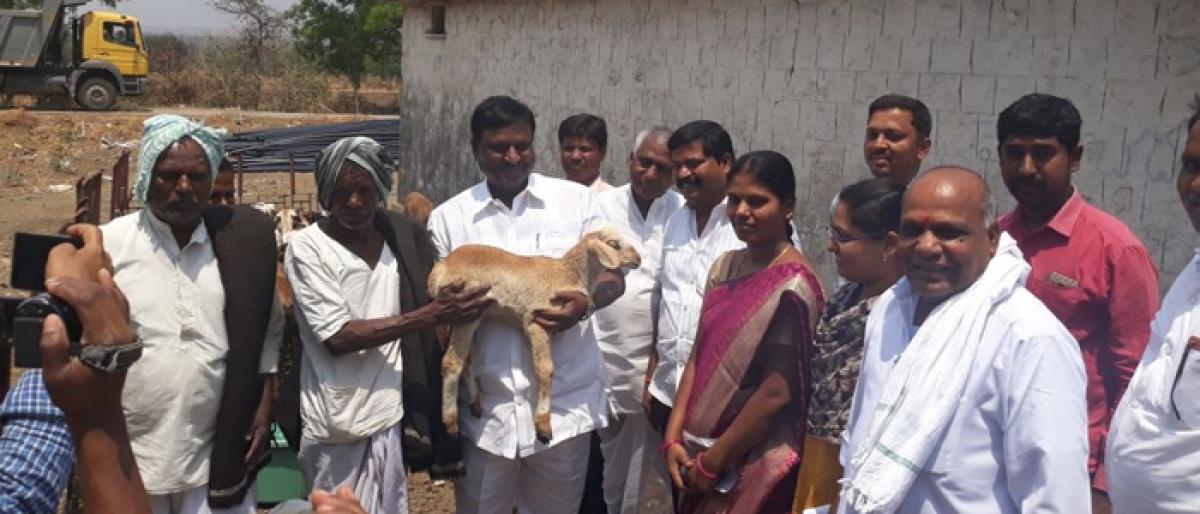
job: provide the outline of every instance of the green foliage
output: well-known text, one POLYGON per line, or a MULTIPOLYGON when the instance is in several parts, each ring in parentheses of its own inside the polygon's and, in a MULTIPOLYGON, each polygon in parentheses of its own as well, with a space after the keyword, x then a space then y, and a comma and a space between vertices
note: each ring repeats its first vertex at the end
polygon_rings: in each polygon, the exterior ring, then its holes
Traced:
POLYGON ((372 75, 386 77, 399 77, 400 33, 403 9, 403 3, 391 0, 301 0, 287 12, 294 23, 293 34, 297 51, 322 69, 346 78, 357 91, 365 76, 372 75))

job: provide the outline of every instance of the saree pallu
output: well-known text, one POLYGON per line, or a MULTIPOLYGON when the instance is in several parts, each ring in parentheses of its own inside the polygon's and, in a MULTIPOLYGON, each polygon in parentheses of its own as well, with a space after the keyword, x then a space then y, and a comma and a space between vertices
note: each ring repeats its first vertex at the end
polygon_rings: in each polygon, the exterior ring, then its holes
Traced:
POLYGON ((789 263, 771 267, 744 278, 720 283, 706 294, 700 318, 694 371, 684 428, 685 446, 691 455, 703 451, 729 427, 759 385, 745 383, 762 345, 768 338, 767 330, 776 314, 789 316, 796 350, 796 397, 789 409, 792 419, 776 424, 766 439, 734 465, 738 478, 729 494, 685 495, 679 504, 679 513, 736 513, 789 512, 806 428, 805 418, 810 390, 808 359, 814 330, 823 307, 824 299, 818 279, 805 265, 789 263))

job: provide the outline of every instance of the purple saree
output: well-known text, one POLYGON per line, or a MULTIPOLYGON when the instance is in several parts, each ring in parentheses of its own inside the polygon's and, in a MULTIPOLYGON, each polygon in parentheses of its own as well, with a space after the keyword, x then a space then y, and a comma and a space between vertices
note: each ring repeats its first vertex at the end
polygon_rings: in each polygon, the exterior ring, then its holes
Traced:
POLYGON ((755 374, 755 357, 771 335, 766 332, 776 314, 792 316, 790 326, 797 357, 796 396, 788 422, 777 424, 768 437, 739 463, 736 469, 738 479, 729 494, 712 493, 704 496, 685 495, 678 506, 681 513, 736 513, 789 512, 802 450, 810 385, 808 360, 814 331, 825 302, 818 278, 802 263, 788 263, 773 266, 744 278, 722 282, 709 290, 705 297, 695 348, 696 360, 684 427, 686 448, 692 456, 704 450, 728 428, 759 384, 751 375, 755 374))

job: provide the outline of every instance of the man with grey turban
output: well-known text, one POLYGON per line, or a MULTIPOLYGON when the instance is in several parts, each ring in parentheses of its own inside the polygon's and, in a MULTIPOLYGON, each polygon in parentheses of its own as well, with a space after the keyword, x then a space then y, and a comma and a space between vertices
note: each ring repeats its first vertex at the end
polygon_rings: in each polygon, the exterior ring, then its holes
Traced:
POLYGON ((265 462, 275 369, 284 322, 274 292, 276 253, 271 219, 246 206, 209 205, 210 194, 223 151, 223 132, 172 114, 147 119, 139 153, 134 195, 145 209, 116 219, 102 227, 105 245, 112 260, 115 281, 128 298, 132 322, 145 349, 141 359, 128 370, 122 400, 134 454, 155 513, 255 513, 254 475, 265 462))
POLYGON ((317 159, 315 175, 321 206, 330 213, 329 217, 294 234, 287 248, 284 265, 295 294, 295 309, 303 350, 300 408, 303 422, 299 458, 307 487, 330 490, 347 485, 369 513, 407 513, 406 460, 413 469, 428 469, 433 476, 450 476, 461 469, 455 442, 446 437, 440 422, 440 350, 432 331, 434 325, 460 323, 477 318, 489 303, 485 288, 461 289, 431 302, 424 291, 434 255, 427 231, 407 218, 381 208, 391 189, 392 162, 379 144, 367 137, 342 138, 322 151, 317 159))

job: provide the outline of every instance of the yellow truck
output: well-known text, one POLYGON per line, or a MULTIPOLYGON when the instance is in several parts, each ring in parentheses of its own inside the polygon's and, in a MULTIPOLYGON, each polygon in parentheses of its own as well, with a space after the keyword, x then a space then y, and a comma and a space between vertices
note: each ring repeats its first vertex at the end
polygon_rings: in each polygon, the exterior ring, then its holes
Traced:
POLYGON ((91 110, 107 110, 114 106, 118 96, 136 96, 146 93, 149 60, 140 24, 136 18, 118 13, 105 11, 92 11, 67 20, 67 9, 85 5, 89 0, 46 0, 40 10, 0 10, 0 93, 6 100, 14 95, 68 96, 83 108, 91 110))

